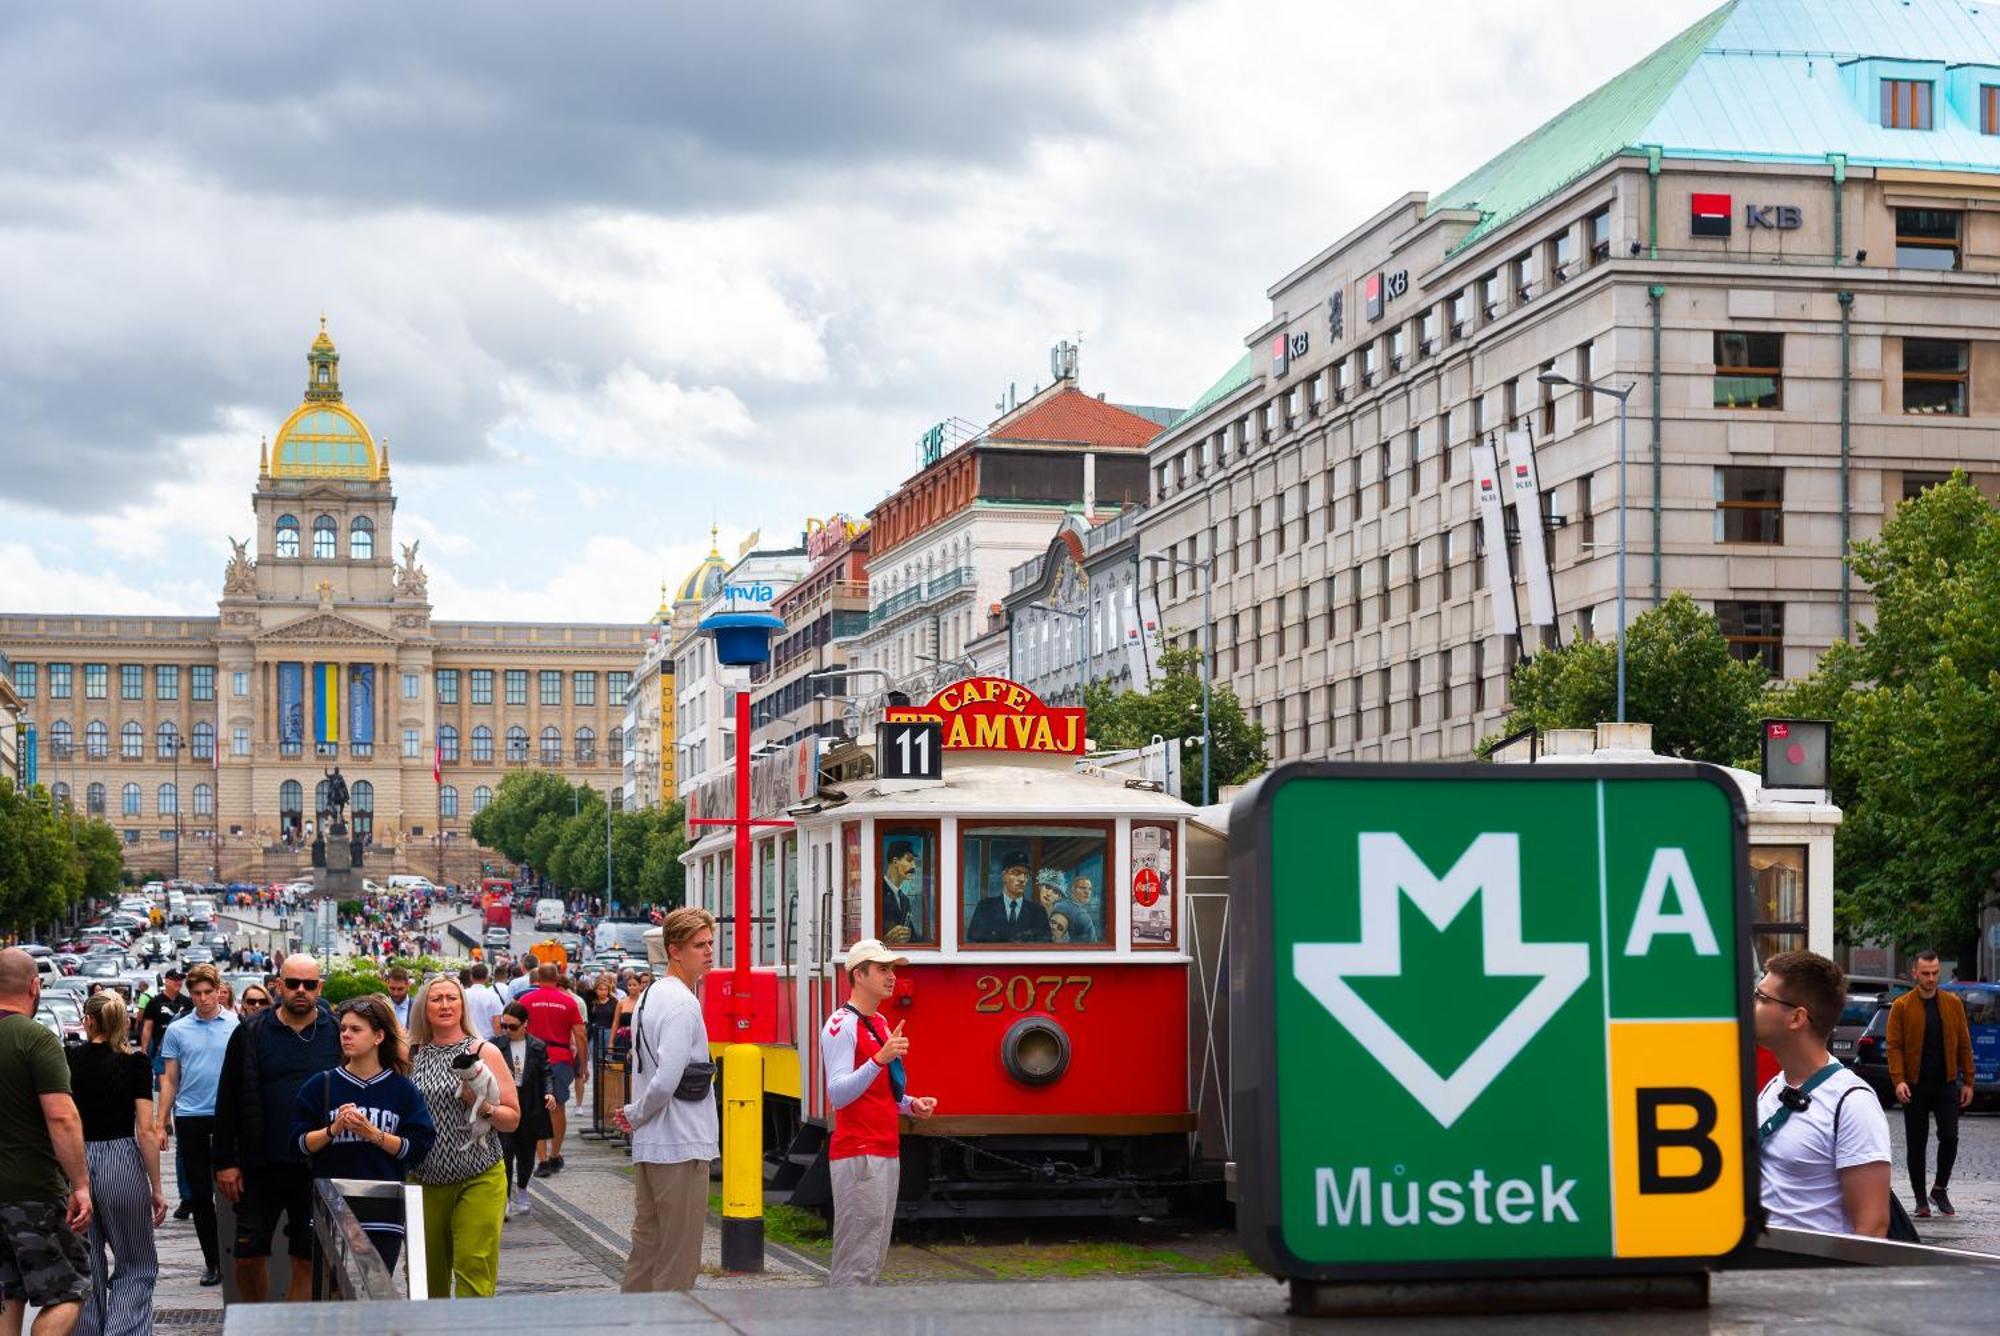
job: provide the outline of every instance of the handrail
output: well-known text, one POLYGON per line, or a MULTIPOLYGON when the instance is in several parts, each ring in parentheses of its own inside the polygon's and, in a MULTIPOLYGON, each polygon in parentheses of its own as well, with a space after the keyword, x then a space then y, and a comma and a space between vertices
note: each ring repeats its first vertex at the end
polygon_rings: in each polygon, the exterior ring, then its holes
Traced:
POLYGON ((404 1256, 411 1300, 428 1299, 428 1275, 421 1186, 392 1181, 314 1178, 312 1229, 315 1245, 312 1295, 315 1300, 397 1300, 405 1297, 349 1204, 349 1198, 399 1200, 403 1203, 405 1222, 404 1256))
MULTIPOLYGON (((1768 1226, 1758 1238, 1755 1253, 1768 1252, 1838 1264, 1884 1266, 1927 1266, 1992 1265, 1996 1259, 1993 1254, 1931 1244, 1900 1242, 1879 1238, 1768 1226)), ((1758 1266, 1753 1254, 1752 1267, 1758 1266)))

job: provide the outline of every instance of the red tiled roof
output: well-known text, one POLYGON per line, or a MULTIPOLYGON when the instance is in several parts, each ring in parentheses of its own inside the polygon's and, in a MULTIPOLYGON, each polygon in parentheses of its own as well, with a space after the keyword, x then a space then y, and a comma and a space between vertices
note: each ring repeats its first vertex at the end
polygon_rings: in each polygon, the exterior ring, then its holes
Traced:
POLYGON ((1062 442, 1116 448, 1141 448, 1163 430, 1159 424, 1071 388, 1060 391, 1040 403, 1025 407, 1011 420, 1003 420, 992 427, 988 439, 994 443, 1017 442, 1062 442))

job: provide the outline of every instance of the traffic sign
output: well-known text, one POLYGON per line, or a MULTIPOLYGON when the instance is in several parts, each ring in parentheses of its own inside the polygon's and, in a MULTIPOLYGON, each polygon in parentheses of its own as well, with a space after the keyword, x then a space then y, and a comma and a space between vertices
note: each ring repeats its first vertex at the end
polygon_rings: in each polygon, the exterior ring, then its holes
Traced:
POLYGON ((938 780, 942 779, 943 733, 942 725, 934 721, 885 722, 878 729, 877 779, 885 780, 938 780))
POLYGON ((1301 1281, 1691 1270, 1746 1245, 1756 1195, 1749 998, 1747 818, 1739 789, 1723 770, 1701 765, 1320 765, 1284 766, 1238 802, 1231 815, 1232 975, 1238 997, 1231 1090, 1239 1156, 1239 1227, 1250 1255, 1271 1273, 1301 1281))

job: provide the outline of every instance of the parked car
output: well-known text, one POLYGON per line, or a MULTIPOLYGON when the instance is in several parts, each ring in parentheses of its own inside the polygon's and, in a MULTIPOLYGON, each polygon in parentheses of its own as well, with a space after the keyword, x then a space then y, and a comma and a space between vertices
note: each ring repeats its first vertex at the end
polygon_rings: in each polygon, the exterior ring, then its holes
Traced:
POLYGON ((190 967, 200 964, 212 964, 216 958, 214 954, 208 947, 197 945, 190 945, 181 952, 181 959, 183 966, 190 967))
POLYGON ((1829 1049, 1832 1056, 1850 1067, 1854 1066, 1857 1043, 1878 1005, 1887 1005, 1913 986, 1910 982, 1879 976, 1849 976, 1847 1000, 1841 1017, 1829 1039, 1829 1049))
POLYGON ((83 1044, 86 1040, 81 1006, 73 996, 67 993, 53 993, 45 991, 37 1012, 47 1012, 57 1019, 61 1027, 59 1035, 67 1045, 83 1044))

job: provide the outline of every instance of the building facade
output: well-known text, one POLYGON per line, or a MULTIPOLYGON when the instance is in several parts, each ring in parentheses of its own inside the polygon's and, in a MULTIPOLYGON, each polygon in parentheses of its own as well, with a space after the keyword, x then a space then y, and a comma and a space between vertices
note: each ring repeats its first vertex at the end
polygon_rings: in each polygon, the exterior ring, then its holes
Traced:
POLYGON ((868 617, 867 559, 871 538, 866 524, 837 513, 828 520, 810 519, 807 524, 806 549, 810 567, 800 579, 772 602, 771 611, 785 621, 785 628, 773 636, 770 662, 751 671, 753 742, 759 746, 790 744, 810 735, 831 738, 857 735, 846 675, 830 676, 849 664, 845 638, 867 628, 868 617))
POLYGON ((671 801, 675 793, 675 733, 676 719, 672 647, 674 635, 673 608, 663 583, 661 605, 655 614, 645 649, 636 666, 624 701, 624 779, 614 803, 621 810, 650 808, 671 801))
POLYGON ((10 657, 12 683, 34 725, 41 780, 123 832, 129 865, 229 881, 285 878, 303 870, 323 803, 324 776, 337 764, 350 787, 350 824, 369 843, 368 868, 466 878, 485 861, 466 830, 505 775, 533 765, 611 791, 623 769, 621 719, 628 680, 646 640, 644 625, 435 621, 416 542, 396 547, 389 453, 343 399, 334 345, 323 329, 310 347, 306 398, 261 453, 252 501, 254 536, 232 545, 216 616, 0 614, 0 652, 10 657))
POLYGON ((700 632, 699 623, 709 615, 723 611, 767 611, 808 569, 806 546, 758 549, 754 533, 733 564, 724 565, 715 549, 690 578, 685 592, 702 591, 700 603, 676 604, 676 633, 671 649, 676 710, 676 793, 681 798, 734 767, 736 742, 736 692, 750 689, 749 669, 722 666, 716 658, 711 637, 700 632))
POLYGON ((1170 637, 1191 647, 1201 639, 1203 572, 1213 570, 1213 667, 1267 727, 1273 758, 1462 758, 1505 720, 1509 673, 1524 650, 1616 632, 1620 400, 1625 398, 1628 616, 1684 589, 1717 615, 1736 652, 1794 678, 1871 610, 1842 557, 1850 541, 1872 537, 1902 499, 1957 468, 2000 491, 2000 288, 2000 15, 1938 0, 1891 6, 1844 0, 1811 6, 1736 0, 1434 199, 1408 194, 1270 287, 1271 319, 1248 336, 1250 352, 1153 445, 1143 548, 1178 559, 1153 574, 1170 637), (1536 589, 1538 534, 1551 572, 1547 595, 1536 589), (1491 523, 1482 522, 1482 483, 1502 499, 1491 523), (1718 118, 1718 104, 1755 110, 1718 118))
POLYGON ((1134 507, 1092 526, 1079 515, 1065 515, 1046 550, 1010 571, 1010 589, 1002 605, 1009 630, 1007 675, 1051 702, 1080 703, 1084 683, 1100 683, 1115 691, 1151 691, 1159 652, 1159 616, 1148 581, 1140 571, 1139 533, 1142 508, 1134 507))

